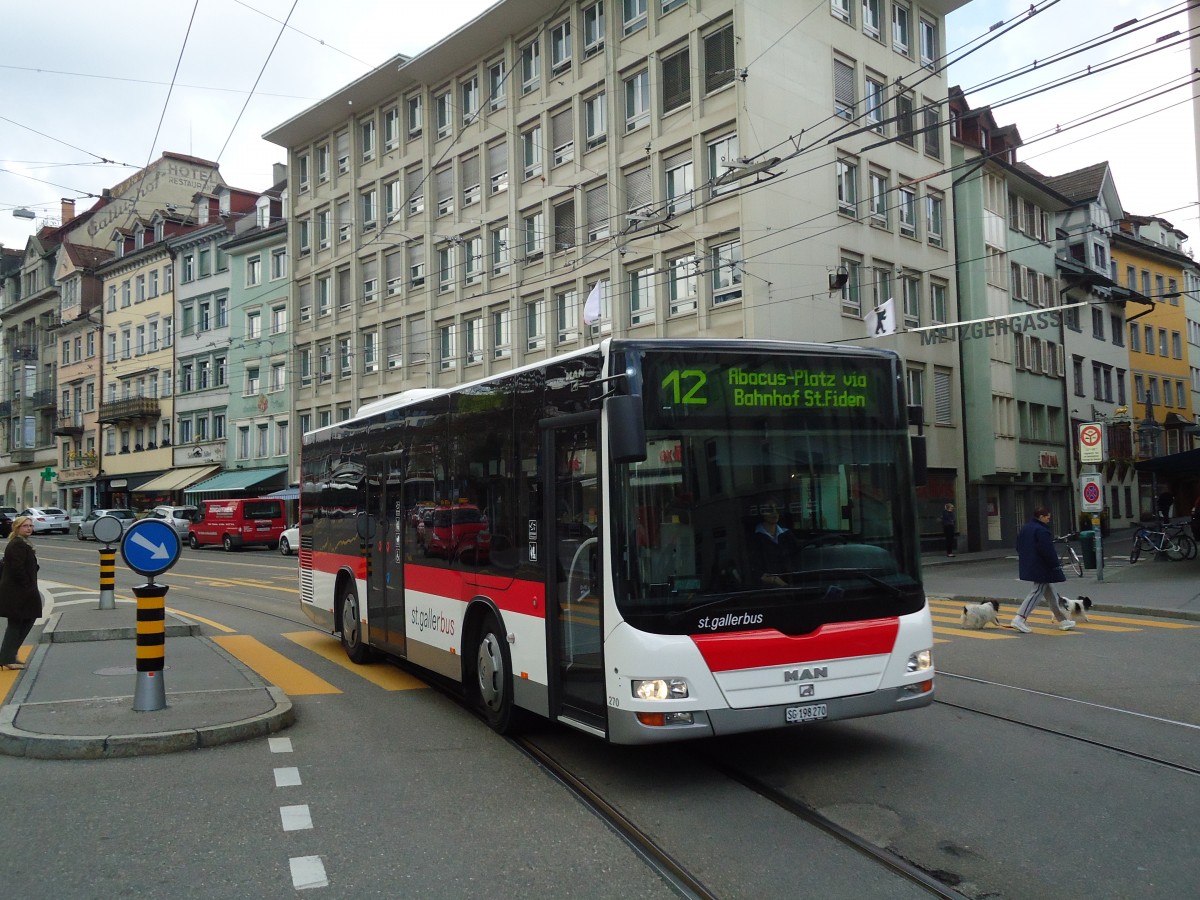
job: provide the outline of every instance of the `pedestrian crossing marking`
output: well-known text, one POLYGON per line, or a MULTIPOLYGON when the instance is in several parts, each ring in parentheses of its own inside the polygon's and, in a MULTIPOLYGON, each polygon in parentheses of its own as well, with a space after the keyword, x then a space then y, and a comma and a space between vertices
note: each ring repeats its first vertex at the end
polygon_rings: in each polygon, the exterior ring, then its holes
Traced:
POLYGON ((1013 633, 1005 633, 1008 629, 990 628, 983 630, 970 630, 959 627, 952 628, 934 625, 932 630, 936 634, 952 635, 984 640, 1007 639, 1014 637, 1013 633))
MULTIPOLYGON (((1168 621, 1161 621, 1154 617, 1136 617, 1123 615, 1089 612, 1087 623, 1077 619, 1077 629, 1116 632, 1132 632, 1150 628, 1169 629, 1192 629, 1200 626, 1168 621)), ((958 622, 964 604, 960 601, 938 598, 929 598, 932 620, 958 622)), ((1036 619, 1044 619, 1048 624, 1052 617, 1044 607, 1037 608, 1030 622, 1037 625, 1036 619)), ((1008 603, 1014 614, 1020 606, 1021 600, 1013 600, 1008 603)), ((1008 612, 1002 607, 1000 615, 1004 622, 1008 612)))
POLYGON ((332 636, 312 631, 302 631, 281 634, 286 638, 385 690, 392 691, 418 689, 427 687, 426 683, 388 663, 356 664, 349 660, 338 639, 332 636))
MULTIPOLYGON (((6 698, 23 670, 0 670, 0 701, 6 698)), ((31 645, 22 645, 18 650, 17 657, 19 662, 26 663, 33 649, 31 645)))
POLYGON ((297 696, 342 693, 338 688, 249 635, 222 635, 211 639, 264 678, 291 696, 297 696))

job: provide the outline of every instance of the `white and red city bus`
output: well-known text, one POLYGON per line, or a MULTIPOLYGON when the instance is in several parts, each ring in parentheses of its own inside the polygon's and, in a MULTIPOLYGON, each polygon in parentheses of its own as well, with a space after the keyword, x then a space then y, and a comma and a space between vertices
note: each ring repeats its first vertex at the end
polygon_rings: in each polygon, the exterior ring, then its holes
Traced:
POLYGON ((528 711, 622 744, 676 740, 878 714, 926 706, 933 701, 932 626, 920 576, 913 457, 900 359, 890 351, 785 342, 614 340, 452 389, 412 391, 367 405, 353 418, 305 435, 302 448, 300 584, 302 607, 311 620, 339 636, 351 660, 364 661, 378 650, 458 682, 496 730, 506 732, 528 711), (429 555, 417 539, 412 510, 417 501, 433 502, 443 552, 429 555), (775 546, 763 553, 763 531, 775 546), (422 497, 405 495, 419 483, 422 497))

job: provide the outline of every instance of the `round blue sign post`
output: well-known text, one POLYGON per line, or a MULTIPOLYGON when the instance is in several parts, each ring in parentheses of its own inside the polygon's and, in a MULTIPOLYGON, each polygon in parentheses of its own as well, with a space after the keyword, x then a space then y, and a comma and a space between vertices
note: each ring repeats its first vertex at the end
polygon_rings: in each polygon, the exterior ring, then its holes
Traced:
POLYGON ((149 579, 148 583, 132 588, 137 600, 136 681, 133 710, 138 711, 154 711, 166 708, 163 672, 165 652, 165 598, 169 586, 154 583, 154 577, 171 568, 180 556, 181 544, 173 526, 162 520, 144 519, 129 527, 121 542, 122 557, 129 568, 149 579))

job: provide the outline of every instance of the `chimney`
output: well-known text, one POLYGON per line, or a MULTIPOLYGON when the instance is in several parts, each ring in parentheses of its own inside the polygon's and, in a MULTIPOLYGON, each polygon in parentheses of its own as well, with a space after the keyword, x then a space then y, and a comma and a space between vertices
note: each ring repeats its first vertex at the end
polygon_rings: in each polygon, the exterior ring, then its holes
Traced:
POLYGON ((285 180, 287 176, 287 166, 283 163, 273 163, 273 184, 277 184, 285 180))
POLYGON ((67 198, 61 198, 61 225, 66 225, 75 218, 75 204, 74 200, 67 198))

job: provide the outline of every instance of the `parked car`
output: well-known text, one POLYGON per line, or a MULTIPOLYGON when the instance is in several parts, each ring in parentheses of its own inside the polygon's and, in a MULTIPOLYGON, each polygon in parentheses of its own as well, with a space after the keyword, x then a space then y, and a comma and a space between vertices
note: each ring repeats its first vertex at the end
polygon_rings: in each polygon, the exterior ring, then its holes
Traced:
POLYGON ((485 516, 476 505, 462 504, 457 506, 436 509, 433 513, 431 523, 426 527, 424 535, 424 552, 426 557, 439 556, 448 559, 463 558, 476 563, 486 562, 490 546, 490 534, 485 516))
POLYGON ((188 534, 188 544, 193 550, 205 545, 219 545, 228 551, 259 543, 274 550, 287 524, 282 500, 270 498, 234 498, 219 500, 202 500, 198 518, 191 523, 188 534))
POLYGON ((186 541, 192 523, 198 515, 198 506, 158 506, 153 509, 147 517, 159 519, 165 521, 172 526, 182 541, 186 541))
POLYGON ((94 530, 96 522, 104 516, 110 516, 121 521, 122 530, 118 540, 123 536, 125 532, 137 519, 136 515, 131 509, 109 508, 94 509, 84 518, 80 522, 77 529, 77 537, 79 541, 96 540, 94 530))
POLYGON ((68 514, 60 508, 48 507, 31 507, 21 511, 20 515, 28 516, 32 519, 35 533, 59 532, 65 534, 70 532, 70 520, 68 514))
POLYGON ((14 507, 0 507, 0 539, 6 538, 11 534, 13 520, 19 515, 18 510, 14 507))
POLYGON ((299 530, 299 525, 293 525, 282 533, 279 540, 279 550, 282 555, 287 556, 298 551, 300 545, 299 530))

